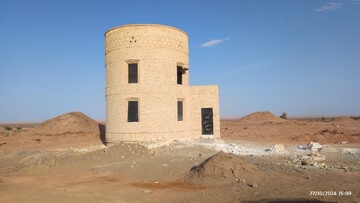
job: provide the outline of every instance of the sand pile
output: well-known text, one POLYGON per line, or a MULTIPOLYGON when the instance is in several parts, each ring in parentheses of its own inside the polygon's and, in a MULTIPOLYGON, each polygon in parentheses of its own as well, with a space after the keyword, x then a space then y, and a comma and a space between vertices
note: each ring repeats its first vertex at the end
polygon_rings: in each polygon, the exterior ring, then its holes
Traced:
POLYGON ((271 113, 272 112, 266 111, 262 111, 264 112, 256 112, 248 115, 240 119, 240 121, 245 122, 284 122, 287 120, 278 117, 271 113))
POLYGON ((17 132, 12 136, 7 136, 6 142, 2 149, 8 151, 19 151, 29 149, 49 149, 63 147, 72 147, 105 143, 105 126, 100 124, 86 115, 80 112, 70 112, 72 113, 67 113, 48 120, 26 131, 17 132))
POLYGON ((86 115, 80 112, 70 112, 45 121, 41 125, 36 127, 28 132, 29 134, 44 135, 50 136, 53 135, 77 134, 89 134, 99 135, 99 123, 92 119, 86 115))
POLYGON ((336 117, 332 120, 335 121, 353 121, 355 120, 348 116, 342 116, 340 117, 336 117))
POLYGON ((238 181, 242 179, 248 179, 249 177, 253 177, 260 172, 258 168, 253 164, 248 162, 239 156, 234 154, 230 153, 219 152, 209 158, 203 162, 198 166, 194 166, 190 171, 185 177, 185 181, 187 182, 200 184, 219 183, 225 183, 234 182, 238 181))

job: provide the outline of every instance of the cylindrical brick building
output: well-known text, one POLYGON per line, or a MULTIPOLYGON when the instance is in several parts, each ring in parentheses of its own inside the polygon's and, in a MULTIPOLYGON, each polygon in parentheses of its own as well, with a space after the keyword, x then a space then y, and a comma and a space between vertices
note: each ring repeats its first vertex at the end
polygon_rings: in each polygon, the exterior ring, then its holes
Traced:
MULTIPOLYGON (((188 63, 188 37, 186 33, 178 29, 169 26, 148 24, 135 24, 122 26, 111 29, 104 34, 106 43, 105 52, 106 78, 106 142, 129 141, 141 141, 195 138, 200 137, 198 133, 190 132, 196 130, 191 127, 194 121, 191 116, 192 109, 191 100, 192 91, 197 95, 199 90, 190 90, 189 86, 188 63)), ((218 101, 217 96, 213 103, 218 118, 218 101)), ((210 94, 218 94, 217 87, 210 87, 210 94)), ((216 124, 211 136, 215 135, 220 125, 216 124)))

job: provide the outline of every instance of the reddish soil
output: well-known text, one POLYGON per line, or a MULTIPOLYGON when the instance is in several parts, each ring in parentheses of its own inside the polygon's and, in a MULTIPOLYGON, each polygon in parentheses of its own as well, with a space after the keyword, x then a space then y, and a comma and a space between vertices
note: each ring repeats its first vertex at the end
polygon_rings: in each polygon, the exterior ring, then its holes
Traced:
MULTIPOLYGON (((15 124, 11 126, 23 126, 23 129, 7 130, 3 124, 0 131, 0 202, 204 202, 360 202, 360 161, 359 121, 346 119, 335 120, 330 122, 297 120, 282 120, 268 112, 254 114, 243 119, 221 120, 222 139, 232 142, 251 141, 255 147, 267 145, 271 143, 284 143, 287 149, 293 150, 287 155, 269 153, 265 156, 228 154, 198 145, 180 144, 176 142, 171 145, 150 149, 135 143, 115 143, 104 146, 102 142, 104 130, 102 126, 82 113, 69 113, 47 121, 39 125, 15 124), (326 156, 325 167, 295 165, 293 152, 306 154, 311 152, 298 152, 297 145, 306 143, 309 141, 320 141, 321 144, 330 143, 328 149, 320 152, 322 156, 326 156), (347 141, 348 144, 330 144, 347 141)), ((203 143, 210 144, 209 140, 205 139, 203 143)))
POLYGON ((261 116, 265 114, 263 112, 259 113, 255 113, 240 119, 224 120, 221 121, 221 135, 222 139, 231 140, 242 140, 259 142, 284 143, 294 143, 301 144, 313 141, 319 142, 323 144, 331 143, 332 144, 338 144, 343 142, 352 143, 360 143, 360 121, 351 119, 350 117, 342 117, 338 119, 336 118, 332 122, 294 120, 274 119, 270 119, 272 114, 266 113, 265 119, 261 119, 261 116), (248 119, 250 118, 257 118, 255 119, 248 119))
POLYGON ((235 182, 241 179, 246 179, 249 177, 259 176, 259 169, 253 164, 248 162, 242 158, 236 155, 229 153, 220 152, 207 159, 198 166, 193 167, 190 171, 186 176, 186 181, 192 183, 204 184, 206 185, 216 183, 225 184, 223 183, 235 182))
POLYGON ((87 138, 88 137, 94 137, 95 139, 99 138, 99 123, 92 119, 86 115, 80 112, 70 112, 45 121, 40 125, 28 131, 27 134, 33 135, 50 136, 55 136, 71 134, 88 134, 87 138))
POLYGON ((70 112, 45 121, 40 124, 16 124, 10 125, 14 129, 6 131, 5 126, 10 126, 3 124, 0 130, 0 145, 3 150, 12 151, 17 151, 27 149, 50 149, 55 147, 80 146, 90 144, 97 144, 102 141, 104 142, 105 130, 105 126, 92 119, 86 115, 80 112, 70 112), (21 129, 17 130, 18 125, 22 127, 21 129))

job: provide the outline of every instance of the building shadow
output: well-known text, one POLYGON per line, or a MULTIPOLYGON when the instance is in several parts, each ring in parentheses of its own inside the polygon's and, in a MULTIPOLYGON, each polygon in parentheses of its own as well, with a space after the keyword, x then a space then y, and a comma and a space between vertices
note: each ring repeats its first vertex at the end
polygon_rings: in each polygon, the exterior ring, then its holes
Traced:
POLYGON ((300 199, 294 198, 296 199, 263 199, 252 201, 254 200, 248 201, 244 201, 244 203, 330 203, 332 202, 323 201, 315 199, 306 199, 298 198, 300 199))
POLYGON ((106 145, 106 139, 105 135, 106 133, 106 129, 105 125, 101 124, 97 125, 99 126, 99 133, 101 142, 105 145, 106 145))

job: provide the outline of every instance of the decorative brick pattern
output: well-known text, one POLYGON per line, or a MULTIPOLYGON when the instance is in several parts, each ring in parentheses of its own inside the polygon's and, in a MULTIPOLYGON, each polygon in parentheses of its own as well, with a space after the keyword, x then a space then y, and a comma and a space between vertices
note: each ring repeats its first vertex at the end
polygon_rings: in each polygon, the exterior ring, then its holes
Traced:
POLYGON ((105 54, 106 76, 106 138, 108 142, 129 141, 141 141, 179 139, 193 139, 201 137, 201 108, 213 108, 214 116, 214 137, 220 137, 220 132, 218 90, 218 86, 189 86, 188 72, 183 75, 183 85, 177 85, 177 65, 181 64, 185 68, 189 68, 188 49, 188 38, 185 32, 169 26, 159 25, 140 24, 138 25, 127 25, 114 28, 105 33, 105 54), (139 101, 139 122, 127 122, 127 106, 130 99, 135 99, 139 101), (138 61, 138 83, 128 84, 128 62, 138 61), (184 102, 183 113, 183 121, 177 121, 177 100, 181 98, 184 102))

